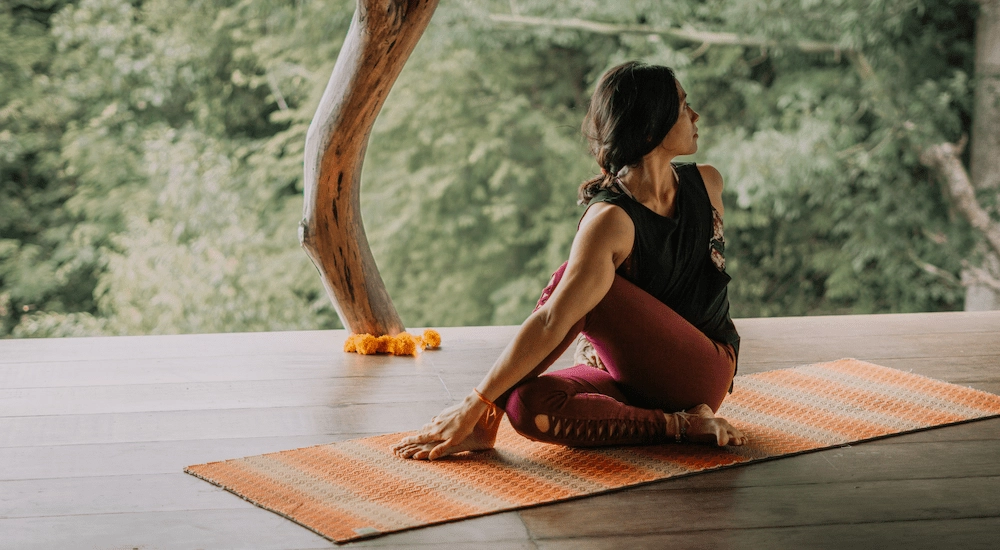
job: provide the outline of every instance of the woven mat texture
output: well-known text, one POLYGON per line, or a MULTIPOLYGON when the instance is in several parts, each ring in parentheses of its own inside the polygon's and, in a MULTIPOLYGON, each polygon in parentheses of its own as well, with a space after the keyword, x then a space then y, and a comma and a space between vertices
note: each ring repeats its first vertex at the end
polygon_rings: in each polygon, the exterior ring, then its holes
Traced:
POLYGON ((736 377, 735 389, 718 413, 749 436, 750 444, 739 448, 716 448, 692 443, 585 450, 533 442, 517 435, 504 419, 495 450, 432 462, 397 459, 388 448, 405 434, 399 433, 191 466, 184 471, 231 491, 254 504, 285 517, 333 541, 343 542, 426 525, 435 524, 614 490, 628 486, 779 456, 794 454, 943 425, 1000 415, 1000 396, 856 360, 842 360, 736 377))

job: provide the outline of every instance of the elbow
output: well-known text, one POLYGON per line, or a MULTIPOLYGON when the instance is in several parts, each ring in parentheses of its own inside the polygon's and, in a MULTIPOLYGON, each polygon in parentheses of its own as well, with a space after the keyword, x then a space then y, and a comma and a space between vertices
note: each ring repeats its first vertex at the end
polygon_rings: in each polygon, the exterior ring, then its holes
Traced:
POLYGON ((538 329, 544 334, 557 336, 561 338, 565 336, 573 325, 573 322, 568 322, 565 315, 561 315, 553 308, 544 305, 534 312, 532 316, 538 329))

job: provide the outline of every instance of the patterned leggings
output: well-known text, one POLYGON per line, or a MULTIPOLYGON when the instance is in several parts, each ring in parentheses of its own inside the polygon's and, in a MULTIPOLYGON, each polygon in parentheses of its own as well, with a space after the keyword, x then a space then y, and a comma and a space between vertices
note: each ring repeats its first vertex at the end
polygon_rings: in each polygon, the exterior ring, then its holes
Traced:
MULTIPOLYGON (((524 379, 496 401, 505 410, 513 427, 529 439, 572 446, 595 446, 654 443, 667 441, 664 411, 679 411, 704 403, 717 410, 726 395, 735 372, 735 355, 731 346, 714 342, 666 305, 617 274, 612 287, 596 307, 575 325, 556 349, 524 379), (591 341, 607 372, 584 364, 547 374, 541 374, 558 359, 581 332, 591 341), (547 415, 549 428, 543 433, 536 425, 536 415, 547 415)), ((561 279, 566 267, 564 263, 554 274, 538 303, 543 304, 561 279)))

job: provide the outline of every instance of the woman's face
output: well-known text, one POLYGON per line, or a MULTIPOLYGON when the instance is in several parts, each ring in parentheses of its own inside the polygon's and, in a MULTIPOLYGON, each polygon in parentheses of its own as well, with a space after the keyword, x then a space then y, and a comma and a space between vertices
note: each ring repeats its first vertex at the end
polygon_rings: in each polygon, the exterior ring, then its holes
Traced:
POLYGON ((676 81, 680 104, 678 120, 665 137, 660 146, 673 156, 677 156, 694 154, 697 150, 698 130, 696 124, 700 117, 687 102, 687 95, 680 83, 676 81))

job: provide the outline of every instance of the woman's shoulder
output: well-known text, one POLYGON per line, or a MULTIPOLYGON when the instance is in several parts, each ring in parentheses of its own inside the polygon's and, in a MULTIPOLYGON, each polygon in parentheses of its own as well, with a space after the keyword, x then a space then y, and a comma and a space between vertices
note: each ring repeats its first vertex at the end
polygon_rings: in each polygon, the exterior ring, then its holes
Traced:
MULTIPOLYGON (((616 269, 631 253, 635 237, 635 225, 629 214, 620 206, 607 202, 591 203, 581 219, 575 241, 579 241, 580 249, 586 254, 600 254, 604 251, 610 252, 616 269)), ((578 243, 574 242, 574 250, 578 243)))
POLYGON ((632 222, 631 218, 627 211, 615 202, 609 201, 600 201, 592 200, 581 219, 580 224, 596 224, 611 229, 621 229, 631 226, 632 222))
POLYGON ((718 169, 709 164, 696 164, 697 170, 706 187, 710 192, 714 189, 718 189, 720 193, 723 187, 723 178, 718 169))
POLYGON ((622 201, 625 196, 623 193, 611 188, 602 188, 588 201, 588 206, 600 203, 611 203, 613 204, 622 201))
POLYGON ((680 162, 674 163, 674 167, 677 171, 679 175, 688 175, 697 180, 700 178, 707 188, 714 187, 721 187, 723 184, 723 179, 721 173, 713 166, 709 164, 701 164, 693 162, 680 162))
POLYGON ((724 184, 723 178, 719 170, 709 164, 697 164, 692 162, 675 164, 675 168, 680 175, 686 174, 698 184, 704 188, 714 208, 721 213, 723 212, 723 204, 722 199, 724 184))

